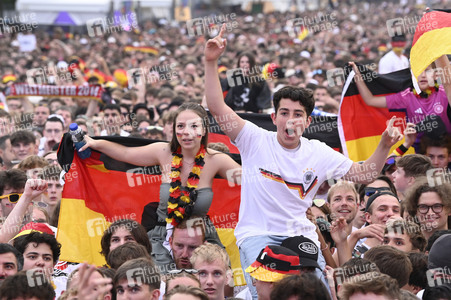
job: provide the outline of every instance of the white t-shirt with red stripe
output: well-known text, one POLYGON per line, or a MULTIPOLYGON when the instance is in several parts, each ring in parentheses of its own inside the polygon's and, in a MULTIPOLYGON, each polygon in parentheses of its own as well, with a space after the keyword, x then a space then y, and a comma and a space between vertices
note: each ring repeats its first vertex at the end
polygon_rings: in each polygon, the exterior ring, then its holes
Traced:
POLYGON ((318 239, 314 226, 306 217, 306 211, 312 204, 313 198, 321 184, 329 178, 338 179, 348 172, 354 162, 320 141, 301 138, 300 148, 294 149, 284 149, 277 140, 277 133, 265 130, 250 122, 246 121, 245 125, 234 142, 240 152, 242 160, 242 174, 241 201, 239 213, 239 221, 235 230, 238 246, 248 237, 263 235, 290 236, 303 235, 318 243, 318 239))

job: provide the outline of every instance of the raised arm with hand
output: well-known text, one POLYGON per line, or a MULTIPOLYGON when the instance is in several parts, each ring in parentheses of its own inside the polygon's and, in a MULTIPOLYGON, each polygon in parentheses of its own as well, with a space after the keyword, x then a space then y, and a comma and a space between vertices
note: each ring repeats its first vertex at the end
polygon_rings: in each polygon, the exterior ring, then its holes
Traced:
MULTIPOLYGON (((0 243, 6 243, 14 237, 20 230, 23 224, 23 221, 32 200, 41 195, 47 188, 47 181, 40 179, 28 179, 25 185, 24 192, 18 201, 16 205, 8 216, 0 230, 0 243)), ((10 201, 5 199, 2 201, 10 201)))
POLYGON ((225 104, 223 95, 217 71, 217 61, 224 51, 227 44, 226 40, 223 36, 226 29, 226 24, 223 24, 220 33, 214 38, 207 41, 204 52, 205 60, 205 94, 208 108, 217 122, 233 142, 243 127, 244 127, 245 121, 238 116, 230 107, 225 104))
POLYGON ((113 287, 111 278, 102 277, 100 278, 92 279, 91 276, 94 272, 98 272, 94 265, 90 265, 83 263, 80 267, 77 275, 73 280, 70 285, 69 290, 65 292, 69 293, 69 297, 74 296, 80 300, 85 300, 108 299, 104 297, 113 287))
POLYGON ((451 67, 450 62, 447 56, 448 55, 443 55, 436 60, 436 65, 438 70, 440 70, 439 75, 446 93, 449 105, 451 106, 451 67))
POLYGON ((385 96, 377 96, 379 97, 374 96, 368 88, 363 80, 360 72, 358 68, 354 62, 349 62, 355 73, 355 81, 360 94, 367 105, 375 107, 383 108, 387 107, 387 103, 386 98, 385 96))
POLYGON ((417 132, 415 126, 417 126, 413 123, 409 123, 409 121, 406 125, 406 128, 404 132, 405 140, 403 144, 404 148, 408 149, 413 145, 416 140, 417 136, 417 132))
POLYGON ((371 156, 365 161, 361 164, 355 162, 347 173, 344 177, 347 180, 357 183, 367 184, 372 182, 378 176, 382 169, 391 147, 401 140, 402 140, 403 136, 400 132, 398 128, 393 126, 393 125, 397 117, 393 117, 390 121, 386 129, 383 133, 379 144, 376 149, 371 156))
POLYGON ((144 146, 138 147, 128 147, 112 142, 100 139, 98 140, 93 139, 86 135, 85 136, 86 144, 79 150, 80 152, 84 150, 89 147, 93 149, 101 152, 109 156, 114 159, 136 165, 146 166, 150 166, 160 164, 159 157, 161 155, 161 151, 169 150, 169 144, 165 143, 155 143, 144 146))
POLYGON ((342 216, 332 222, 330 229, 330 234, 336 245, 337 250, 334 256, 336 260, 338 266, 342 265, 352 257, 352 250, 349 246, 347 238, 351 232, 349 227, 347 226, 346 221, 342 216))

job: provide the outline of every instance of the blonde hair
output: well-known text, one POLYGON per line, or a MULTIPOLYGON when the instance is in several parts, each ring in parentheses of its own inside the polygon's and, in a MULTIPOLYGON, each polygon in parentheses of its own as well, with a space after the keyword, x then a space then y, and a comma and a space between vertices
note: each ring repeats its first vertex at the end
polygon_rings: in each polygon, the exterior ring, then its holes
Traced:
POLYGON ((327 202, 330 203, 332 197, 336 191, 336 190, 340 189, 344 189, 352 192, 354 195, 356 199, 356 202, 359 203, 359 195, 357 192, 353 183, 343 180, 339 180, 336 184, 332 185, 332 186, 329 190, 327 196, 327 202))
POLYGON ((190 261, 193 266, 197 261, 201 261, 209 263, 215 262, 213 261, 218 260, 223 261, 225 270, 228 270, 230 265, 230 259, 226 251, 222 248, 215 244, 207 243, 200 246, 194 250, 192 255, 190 261))

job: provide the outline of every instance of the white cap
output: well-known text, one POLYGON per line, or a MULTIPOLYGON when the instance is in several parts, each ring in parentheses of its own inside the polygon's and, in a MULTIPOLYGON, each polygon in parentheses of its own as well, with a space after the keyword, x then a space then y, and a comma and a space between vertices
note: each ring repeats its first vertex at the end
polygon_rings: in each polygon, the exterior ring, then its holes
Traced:
POLYGON ((68 63, 64 61, 59 61, 57 64, 57 68, 60 69, 66 69, 68 67, 68 63))
POLYGON ((311 56, 309 52, 305 50, 303 50, 300 54, 300 56, 308 58, 312 57, 311 56))
POLYGON ((288 69, 285 73, 285 78, 287 78, 296 74, 296 71, 293 69, 288 69))

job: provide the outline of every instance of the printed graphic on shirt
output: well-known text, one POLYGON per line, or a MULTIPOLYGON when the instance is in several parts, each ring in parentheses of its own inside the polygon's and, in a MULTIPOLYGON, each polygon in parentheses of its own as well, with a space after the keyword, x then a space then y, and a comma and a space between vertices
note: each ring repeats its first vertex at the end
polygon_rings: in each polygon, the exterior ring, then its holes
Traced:
POLYGON ((318 181, 317 175, 313 178, 314 174, 312 170, 307 170, 307 171, 304 175, 304 182, 308 185, 306 189, 305 189, 303 184, 301 183, 295 183, 286 181, 278 174, 259 168, 261 174, 266 178, 282 183, 286 184, 289 189, 292 189, 297 190, 301 199, 304 199, 307 194, 315 187, 318 181))

